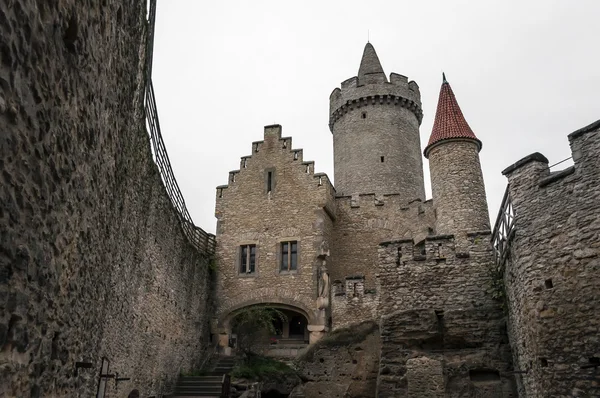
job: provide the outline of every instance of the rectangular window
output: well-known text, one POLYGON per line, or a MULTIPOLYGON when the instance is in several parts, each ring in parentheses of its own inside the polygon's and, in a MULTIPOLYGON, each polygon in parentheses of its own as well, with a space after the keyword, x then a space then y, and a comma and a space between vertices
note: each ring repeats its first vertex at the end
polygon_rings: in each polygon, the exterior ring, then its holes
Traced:
POLYGON ((269 171, 267 177, 267 192, 271 192, 272 190, 272 173, 273 172, 269 171))
POLYGON ((297 253, 298 245, 297 241, 291 241, 287 242, 282 242, 280 248, 280 271, 288 271, 297 270, 298 262, 297 253))
POLYGON ((240 273, 246 274, 250 274, 255 273, 256 263, 256 245, 242 245, 240 252, 240 273))

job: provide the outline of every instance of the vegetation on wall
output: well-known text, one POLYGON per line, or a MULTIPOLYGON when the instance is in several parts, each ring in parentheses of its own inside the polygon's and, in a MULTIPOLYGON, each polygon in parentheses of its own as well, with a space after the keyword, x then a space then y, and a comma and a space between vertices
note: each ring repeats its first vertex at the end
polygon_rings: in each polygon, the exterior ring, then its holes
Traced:
POLYGON ((237 335, 237 344, 239 349, 249 357, 256 353, 258 347, 262 345, 268 344, 268 338, 273 335, 278 334, 275 325, 278 321, 287 322, 287 316, 281 311, 275 308, 266 306, 251 306, 240 309, 236 312, 232 322, 232 332, 237 335))

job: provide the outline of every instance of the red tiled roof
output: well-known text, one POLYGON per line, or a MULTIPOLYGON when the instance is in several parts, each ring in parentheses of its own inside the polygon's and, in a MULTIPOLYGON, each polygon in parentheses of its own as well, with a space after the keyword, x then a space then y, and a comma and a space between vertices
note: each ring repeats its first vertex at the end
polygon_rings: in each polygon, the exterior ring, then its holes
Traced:
POLYGON ((444 140, 456 138, 469 138, 475 140, 481 149, 482 143, 475 135, 465 119, 455 97, 451 87, 444 77, 440 92, 436 114, 434 123, 429 141, 424 151, 425 156, 428 157, 428 150, 435 144, 444 140))

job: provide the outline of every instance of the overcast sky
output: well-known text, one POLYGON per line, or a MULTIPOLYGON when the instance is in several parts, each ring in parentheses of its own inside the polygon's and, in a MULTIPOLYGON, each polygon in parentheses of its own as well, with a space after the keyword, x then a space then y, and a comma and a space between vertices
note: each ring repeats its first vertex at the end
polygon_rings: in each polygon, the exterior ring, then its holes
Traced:
MULTIPOLYGON (((163 136, 176 177, 196 225, 214 233, 216 222, 214 216, 215 186, 227 184, 229 170, 239 169, 240 157, 251 154, 251 142, 263 139, 263 125, 282 124, 284 136, 293 136, 293 148, 304 148, 304 159, 316 161, 315 170, 333 176, 332 136, 328 127, 328 99, 331 91, 346 79, 356 75, 368 34, 387 75, 394 71, 416 81, 421 89, 424 117, 420 130, 423 149, 431 132, 443 70, 468 122, 483 144, 481 158, 492 222, 495 218, 507 183, 500 171, 521 158, 538 150, 554 163, 571 156, 566 135, 600 118, 600 0, 441 1, 232 1, 158 0, 153 78, 163 136)), ((429 169, 425 160, 426 189, 430 198, 429 169)))

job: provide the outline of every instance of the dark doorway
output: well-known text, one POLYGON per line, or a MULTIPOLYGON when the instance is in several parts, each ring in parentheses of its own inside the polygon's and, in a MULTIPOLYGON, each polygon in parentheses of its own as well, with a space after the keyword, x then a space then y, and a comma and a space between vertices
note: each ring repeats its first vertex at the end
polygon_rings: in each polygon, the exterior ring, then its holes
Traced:
POLYGON ((307 322, 305 317, 301 315, 295 315, 290 318, 290 323, 289 332, 290 338, 299 338, 304 339, 305 331, 307 326, 307 322))
POLYGON ((133 390, 129 393, 128 398, 139 398, 140 396, 139 392, 136 388, 135 390, 133 390))

